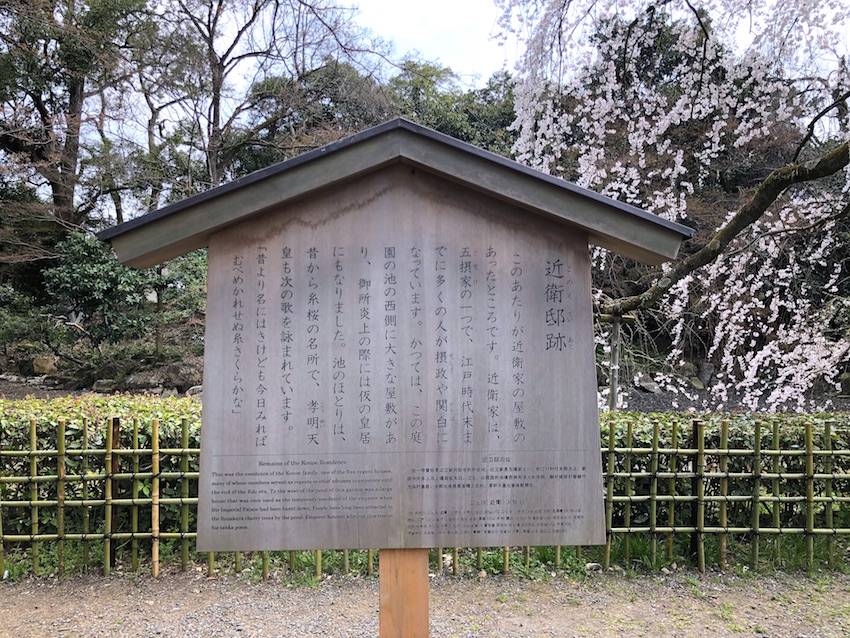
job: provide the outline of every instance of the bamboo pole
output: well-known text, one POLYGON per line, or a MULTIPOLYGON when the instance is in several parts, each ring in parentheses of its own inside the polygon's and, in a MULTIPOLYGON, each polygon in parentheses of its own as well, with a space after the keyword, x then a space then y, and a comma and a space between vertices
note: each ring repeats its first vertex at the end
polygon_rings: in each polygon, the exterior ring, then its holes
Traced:
MULTIPOLYGON (((132 461, 132 472, 134 477, 131 483, 131 494, 134 501, 139 498, 139 480, 137 477, 140 469, 139 450, 139 419, 134 416, 132 427, 132 446, 134 453, 132 461)), ((139 507, 135 502, 131 509, 131 530, 133 537, 131 540, 131 568, 133 572, 137 572, 139 568, 139 541, 136 535, 138 532, 138 525, 139 507)))
POLYGON ((208 578, 212 578, 214 576, 215 566, 215 561, 214 552, 209 552, 207 559, 207 574, 208 578))
MULTIPOLYGON (((189 480, 186 475, 189 469, 189 462, 187 450, 189 446, 189 441, 188 418, 184 417, 181 421, 181 453, 180 468, 182 476, 181 481, 181 498, 188 499, 189 495, 189 480)), ((184 502, 181 506, 181 571, 185 572, 188 568, 189 560, 189 543, 188 539, 185 535, 189 530, 189 504, 184 502)), ((236 560, 238 561, 238 551, 236 560)))
POLYGON ((523 564, 527 570, 530 566, 530 546, 523 546, 523 564))
POLYGON ((615 457, 615 437, 616 423, 613 419, 609 421, 609 434, 608 447, 607 470, 606 505, 606 546, 604 556, 604 570, 610 569, 613 520, 613 500, 615 457))
MULTIPOLYGON (((85 502, 89 500, 88 472, 89 468, 89 439, 88 418, 84 416, 82 419, 82 429, 83 439, 81 447, 83 452, 81 464, 82 484, 82 497, 85 502)), ((90 531, 90 510, 88 506, 84 506, 82 514, 83 534, 83 558, 84 572, 87 573, 90 559, 90 545, 87 537, 90 531)))
MULTIPOLYGON (((631 450, 633 442, 633 422, 629 418, 627 425, 625 462, 625 495, 626 499, 624 507, 624 528, 629 529, 631 525, 631 508, 632 486, 632 479, 630 475, 632 467, 632 457, 631 450)), ((624 542, 624 558, 627 568, 630 563, 630 540, 631 534, 626 532, 624 542)))
MULTIPOLYGON (((269 579, 269 551, 263 551, 261 555, 262 561, 262 578, 264 581, 269 579)), ((320 573, 321 569, 321 551, 317 549, 317 558, 318 564, 317 568, 320 573)))
MULTIPOLYGON (((120 454, 112 454, 111 459, 112 488, 113 496, 118 495, 118 484, 116 475, 120 472, 120 454)), ((111 423, 112 431, 112 442, 115 450, 120 449, 120 419, 114 416, 111 423)), ((118 509, 114 505, 111 511, 111 528, 113 533, 118 531, 118 509)), ((110 565, 115 567, 116 563, 117 543, 111 543, 110 548, 110 565)))
POLYGON ((812 423, 808 422, 805 425, 805 442, 806 452, 805 456, 806 470, 806 543, 807 569, 811 571, 814 567, 814 550, 813 543, 814 539, 813 535, 814 525, 814 469, 812 429, 812 423))
POLYGON ((241 563, 241 551, 234 551, 234 570, 236 574, 240 573, 242 568, 241 563))
MULTIPOLYGON (((676 494, 676 481, 675 477, 677 462, 677 454, 675 451, 670 454, 669 467, 671 475, 668 482, 668 493, 671 498, 674 499, 676 494)), ((668 507, 668 525, 671 529, 675 529, 675 501, 670 499, 668 507)), ((674 532, 669 532, 667 539, 667 556, 669 561, 673 561, 674 551, 674 532)), ((671 444, 671 448, 674 450, 678 449, 678 420, 674 420, 672 425, 671 444)))
POLYGON ((751 567, 755 572, 758 568, 759 548, 760 508, 761 476, 761 422, 757 419, 754 424, 754 438, 752 467, 753 479, 751 520, 751 567))
POLYGON ((696 522, 697 534, 697 559, 698 569, 701 574, 705 573, 704 521, 705 516, 704 481, 705 453, 704 424, 702 420, 696 420, 697 441, 698 445, 697 452, 696 474, 697 476, 697 518, 696 522))
POLYGON ((657 538, 656 534, 657 520, 658 457, 659 433, 660 426, 658 420, 653 420, 652 451, 650 461, 650 472, 651 476, 650 493, 650 533, 651 537, 650 558, 653 569, 657 562, 657 538))
POLYGON ((104 549, 103 568, 104 576, 108 577, 110 574, 111 563, 110 562, 111 546, 112 542, 111 535, 113 531, 112 526, 112 482, 113 430, 110 423, 106 424, 106 453, 104 459, 104 469, 105 473, 104 486, 104 549))
MULTIPOLYGON (((780 529, 781 525, 780 517, 781 503, 779 499, 781 495, 780 490, 780 481, 778 477, 780 470, 780 442, 779 438, 780 434, 779 422, 774 420, 772 426, 772 432, 773 438, 772 445, 773 453, 771 469, 774 476, 772 480, 772 495, 775 499, 772 508, 772 524, 774 529, 780 529)), ((774 561, 777 566, 781 564, 781 533, 776 533, 774 541, 774 561)))
POLYGON ((5 579, 5 547, 3 529, 3 515, 2 490, 0 490, 0 580, 5 579))
POLYGON ((65 503, 66 447, 65 442, 66 422, 63 417, 58 420, 57 445, 57 499, 58 503, 57 508, 57 530, 58 540, 57 544, 58 562, 58 571, 60 576, 65 575, 65 503))
POLYGON ((290 574, 294 573, 295 569, 296 556, 296 552, 294 550, 290 550, 289 553, 289 568, 290 574))
POLYGON ((160 488, 160 461, 159 428, 159 420, 155 418, 152 421, 151 441, 152 445, 152 492, 151 517, 152 545, 151 549, 152 571, 153 578, 158 578, 160 573, 159 555, 160 543, 159 532, 160 534, 160 512, 159 508, 160 488))
POLYGON ((509 573, 510 557, 510 549, 508 545, 503 548, 503 573, 505 574, 509 573))
MULTIPOLYGON (((824 462, 824 473, 831 477, 825 481, 825 496, 828 500, 825 504, 825 525, 828 530, 834 530, 833 501, 833 482, 831 475, 833 471, 832 438, 832 430, 830 421, 826 421, 824 427, 824 434, 823 449, 828 453, 824 462)), ((827 535, 827 562, 830 569, 834 568, 834 535, 827 535)))
POLYGON ((480 548, 477 548, 476 559, 476 566, 479 571, 483 568, 483 548, 478 547, 480 548))
POLYGON ((350 570, 350 553, 348 549, 344 549, 343 552, 343 568, 344 574, 348 574, 350 570))
MULTIPOLYGON (((725 530, 728 525, 728 505, 726 499, 728 495, 728 441, 729 421, 725 419, 721 421, 720 453, 719 468, 721 474, 720 483, 720 491, 721 501, 719 507, 719 526, 725 530)), ((719 555, 720 569, 724 571, 727 567, 727 533, 724 531, 719 534, 719 555)))
MULTIPOLYGON (((37 476, 37 442, 36 421, 34 417, 30 417, 30 478, 33 479, 37 476)), ((31 533, 34 537, 39 534, 38 505, 37 507, 38 495, 38 486, 35 480, 31 480, 30 484, 31 518, 31 533)), ((33 569, 33 574, 37 576, 39 569, 39 545, 38 541, 33 540, 31 546, 33 569)))
MULTIPOLYGON (((561 549, 562 549, 560 545, 556 545, 558 546, 555 546, 555 568, 558 569, 561 567, 561 549)), ((479 568, 480 570, 480 565, 479 568)))

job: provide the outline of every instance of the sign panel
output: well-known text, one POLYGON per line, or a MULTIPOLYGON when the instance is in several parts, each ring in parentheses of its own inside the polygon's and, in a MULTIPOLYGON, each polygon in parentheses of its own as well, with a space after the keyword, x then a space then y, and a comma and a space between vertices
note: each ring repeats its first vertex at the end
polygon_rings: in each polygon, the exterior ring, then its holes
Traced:
POLYGON ((198 547, 199 551, 296 549, 587 544, 604 542, 602 486, 593 351, 589 261, 586 236, 448 182, 399 165, 211 236, 210 245, 198 547))

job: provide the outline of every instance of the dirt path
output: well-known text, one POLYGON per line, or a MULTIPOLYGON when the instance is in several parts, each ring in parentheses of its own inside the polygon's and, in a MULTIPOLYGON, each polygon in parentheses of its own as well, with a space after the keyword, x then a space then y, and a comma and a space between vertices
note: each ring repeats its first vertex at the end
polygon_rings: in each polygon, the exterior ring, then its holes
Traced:
MULTIPOLYGON (((580 580, 558 577, 542 582, 500 576, 472 580, 442 576, 431 579, 431 636, 444 638, 586 636, 718 637, 767 636, 782 638, 834 638, 850 636, 850 577, 839 575, 811 578, 801 575, 749 578, 713 575, 700 578, 695 572, 683 572, 668 576, 652 575, 630 578, 621 575, 599 574, 580 580)), ((82 576, 60 581, 44 579, 0 584, 0 634, 3 638, 90 637, 264 637, 289 636, 372 637, 378 634, 378 585, 376 579, 330 577, 315 588, 292 587, 280 582, 255 583, 227 575, 208 580, 200 570, 185 574, 170 572, 155 582, 148 576, 82 576)))

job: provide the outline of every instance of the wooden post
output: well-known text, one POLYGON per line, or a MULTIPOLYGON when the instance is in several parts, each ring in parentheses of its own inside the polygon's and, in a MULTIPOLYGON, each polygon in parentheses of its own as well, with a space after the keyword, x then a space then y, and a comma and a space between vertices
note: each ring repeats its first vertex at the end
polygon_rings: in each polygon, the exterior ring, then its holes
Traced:
MULTIPOLYGON (((675 526, 675 506, 676 484, 675 476, 677 465, 677 455, 675 451, 670 455, 669 464, 669 470, 671 477, 668 482, 668 493, 670 497, 668 509, 668 525, 672 530, 675 526)), ((678 421, 674 420, 672 425, 671 448, 676 451, 678 445, 678 421)), ((674 554, 674 532, 669 532, 667 542, 667 554, 668 560, 672 561, 674 554)))
POLYGON ((151 523, 152 539, 151 551, 152 575, 155 579, 159 577, 160 569, 159 559, 160 539, 160 456, 159 431, 159 420, 155 418, 152 421, 151 437, 152 449, 152 466, 151 523))
MULTIPOLYGON (((189 445, 189 439, 188 418, 181 419, 181 455, 180 463, 181 479, 181 521, 180 525, 181 537, 181 571, 187 571, 189 563, 189 543, 186 535, 189 531, 189 507, 186 501, 189 497, 189 480, 186 475, 189 469, 188 449, 189 445)), ((237 551, 236 566, 236 571, 239 572, 239 560, 237 551)))
POLYGON ((719 467, 721 475, 720 482, 720 494, 722 498, 719 507, 719 526, 725 530, 720 533, 719 542, 719 555, 720 569, 725 570, 727 566, 727 546, 728 538, 725 529, 728 524, 728 504, 726 499, 728 495, 728 437, 729 421, 725 419, 721 422, 721 429, 720 452, 719 467))
POLYGON ((609 401, 608 408, 611 413, 617 411, 617 405, 619 381, 619 365, 620 343, 620 325, 621 317, 616 315, 612 317, 611 349, 610 356, 609 401))
POLYGON ((806 522, 805 531, 807 563, 807 570, 811 572, 814 568, 814 536, 813 532, 814 528, 814 466, 812 424, 808 422, 804 424, 805 430, 805 465, 806 487, 806 522))
POLYGON ((697 467, 697 458, 698 454, 697 447, 698 431, 697 433, 699 420, 693 420, 691 426, 691 448, 694 449, 690 461, 690 469, 692 470, 691 487, 691 496, 693 497, 690 503, 691 526, 693 530, 690 535, 690 544, 689 551, 692 559, 697 560, 699 540, 699 533, 697 530, 698 508, 699 508, 697 495, 700 472, 697 467))
MULTIPOLYGON (((780 488, 780 482, 778 476, 780 472, 780 430, 778 421, 774 419, 773 426, 773 446, 774 454, 772 460, 772 472, 775 476, 772 480, 772 494, 774 498, 772 510, 772 524, 775 529, 781 529, 781 524, 780 515, 781 503, 779 499, 781 495, 780 488)), ((774 541, 774 565, 781 566, 781 533, 776 533, 774 541)))
POLYGON ((606 546, 604 554, 603 566, 606 571, 610 567, 610 563, 613 532, 612 534, 613 522, 613 502, 615 459, 615 440, 616 420, 612 418, 609 422, 609 430, 606 483, 605 504, 606 530, 606 546))
POLYGON ((39 543, 35 540, 35 536, 39 534, 39 510, 37 505, 38 497, 38 484, 35 480, 38 472, 37 465, 37 438, 36 421, 34 417, 30 417, 30 481, 29 486, 31 506, 31 533, 32 537, 31 544, 33 571, 33 576, 38 576, 39 566, 39 543))
POLYGON ((754 442, 752 468, 753 478, 752 504, 751 507, 751 566, 754 572, 758 570, 759 548, 760 520, 761 500, 760 502, 761 482, 761 422, 757 420, 754 425, 754 442))
MULTIPOLYGON (((831 477, 833 473, 832 438, 832 422, 827 421, 824 426, 824 442, 823 449, 829 453, 825 459, 824 473, 829 476, 826 480, 824 495, 828 499, 825 504, 825 525, 828 530, 834 531, 833 490, 833 482, 831 477)), ((828 566, 831 570, 834 566, 834 534, 827 535, 827 554, 828 566)))
MULTIPOLYGON (((83 454, 81 464, 82 490, 82 497, 83 501, 88 501, 89 495, 88 479, 89 463, 89 436, 88 421, 87 417, 82 417, 82 450, 83 454)), ((90 513, 88 505, 84 505, 82 513, 83 521, 83 560, 84 572, 88 573, 90 558, 90 549, 88 537, 90 530, 90 513)))
POLYGON ((652 567, 655 567, 657 560, 657 537, 656 533, 657 521, 657 492, 658 480, 657 476, 658 470, 659 424, 658 420, 653 420, 652 451, 650 461, 650 473, 651 477, 650 492, 650 525, 651 547, 650 554, 652 567))
POLYGON ((66 432, 66 423, 64 418, 58 419, 57 446, 57 533, 58 541, 57 546, 59 569, 60 576, 64 576, 65 572, 65 490, 66 468, 66 444, 65 440, 66 432))
MULTIPOLYGON (((120 449, 120 419, 117 417, 113 417, 111 423, 112 437, 111 441, 113 447, 110 451, 111 464, 109 470, 111 477, 119 473, 120 458, 118 454, 114 454, 112 451, 120 449)), ((110 525, 111 533, 117 533, 118 523, 118 509, 114 505, 111 509, 111 521, 110 525)), ((110 551, 109 555, 110 567, 115 567, 116 561, 117 543, 113 541, 110 545, 110 551)), ((114 478, 111 480, 112 498, 114 499, 118 494, 118 489, 117 482, 114 478)))
POLYGON ((696 491, 697 501, 697 514, 696 518, 697 540, 697 563, 698 569, 701 574, 705 574, 704 530, 705 509, 704 494, 704 474, 705 462, 704 447, 705 443, 704 432, 704 423, 699 419, 695 424, 697 435, 697 456, 696 465, 697 487, 696 491))
POLYGON ((624 540, 624 560, 627 567, 630 563, 631 509, 632 485, 631 471, 632 469, 631 449, 633 444, 633 423, 631 419, 627 421, 626 447, 627 451, 625 455, 625 495, 627 499, 624 505, 624 527, 627 529, 624 540))
POLYGON ((110 423, 106 423, 106 453, 104 457, 104 470, 105 474, 104 485, 104 543, 103 574, 106 578, 110 575, 111 563, 110 561, 113 529, 113 519, 112 514, 113 506, 112 502, 113 496, 112 461, 113 439, 113 430, 110 423))
POLYGON ((2 505, 2 492, 0 492, 0 582, 5 578, 5 550, 3 530, 2 517, 3 506, 2 505))
POLYGON ((132 460, 132 470, 133 478, 131 482, 131 495, 133 502, 131 510, 131 531, 132 535, 131 546, 131 570, 136 573, 139 568, 139 540, 136 535, 138 534, 138 520, 139 508, 137 502, 139 495, 139 481, 137 477, 139 473, 140 466, 139 451, 139 419, 134 416, 132 428, 132 447, 134 452, 132 460))
POLYGON ((429 596, 428 549, 380 549, 379 572, 380 605, 379 638, 427 638, 429 634, 429 596))
POLYGON ((630 325, 636 322, 636 315, 621 315, 599 314, 596 319, 601 323, 612 323, 611 346, 609 368, 610 379, 609 380, 609 400, 608 407, 609 411, 614 412, 617 410, 617 404, 619 384, 619 380, 621 341, 621 325, 624 324, 630 325))

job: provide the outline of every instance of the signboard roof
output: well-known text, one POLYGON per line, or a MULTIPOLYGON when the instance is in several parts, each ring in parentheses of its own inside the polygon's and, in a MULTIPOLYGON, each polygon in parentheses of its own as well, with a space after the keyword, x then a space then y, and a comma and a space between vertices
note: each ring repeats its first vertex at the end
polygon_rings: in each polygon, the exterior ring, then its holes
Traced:
POLYGON ((535 215, 578 228, 587 233, 590 243, 645 263, 656 264, 676 257, 682 240, 693 235, 691 229, 473 146, 404 119, 399 118, 292 159, 275 165, 101 232, 98 238, 111 242, 121 262, 140 268, 149 267, 206 245, 211 234, 334 185, 344 183, 394 164, 401 164, 430 173, 514 205, 535 215))

